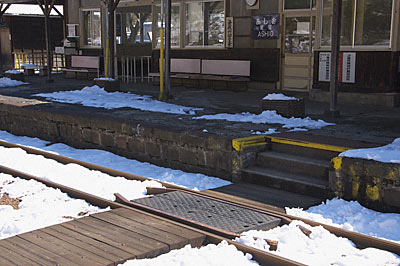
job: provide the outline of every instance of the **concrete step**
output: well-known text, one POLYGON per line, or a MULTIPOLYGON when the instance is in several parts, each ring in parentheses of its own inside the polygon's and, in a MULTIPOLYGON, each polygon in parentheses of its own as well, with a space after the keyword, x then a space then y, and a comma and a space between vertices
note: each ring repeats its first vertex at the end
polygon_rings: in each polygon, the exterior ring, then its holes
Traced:
POLYGON ((242 182, 225 186, 213 189, 211 190, 216 192, 225 193, 224 197, 228 198, 230 196, 239 197, 242 202, 245 199, 262 203, 268 205, 267 208, 271 208, 275 210, 285 212, 284 208, 286 207, 307 209, 312 206, 321 204, 321 199, 315 198, 310 196, 298 194, 274 188, 263 186, 242 182))
POLYGON ((291 154, 305 157, 318 159, 322 160, 326 160, 330 161, 330 160, 335 157, 340 153, 338 152, 325 149, 321 149, 310 147, 303 146, 299 145, 290 145, 282 143, 272 142, 270 144, 270 150, 287 154, 291 154))
POLYGON ((288 154, 274 151, 268 151, 257 154, 257 159, 256 164, 264 168, 270 169, 274 169, 284 171, 293 174, 299 174, 306 175, 324 180, 328 180, 328 170, 330 161, 328 160, 319 159, 306 157, 292 154, 288 154))
POLYGON ((242 170, 242 181, 265 186, 284 190, 292 192, 303 195, 308 195, 317 198, 329 198, 333 196, 331 191, 328 189, 329 183, 327 180, 318 179, 314 178, 304 175, 287 173, 287 172, 271 169, 263 168, 258 166, 254 166, 246 169, 242 170))

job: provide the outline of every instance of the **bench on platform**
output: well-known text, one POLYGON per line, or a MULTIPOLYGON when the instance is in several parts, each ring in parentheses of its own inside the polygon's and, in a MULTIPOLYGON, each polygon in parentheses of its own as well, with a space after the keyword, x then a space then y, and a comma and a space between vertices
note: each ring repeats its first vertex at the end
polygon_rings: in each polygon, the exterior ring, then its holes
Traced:
MULTIPOLYGON (((183 84, 182 80, 186 79, 190 79, 191 75, 196 74, 200 74, 201 72, 201 59, 190 59, 172 58, 171 61, 171 71, 170 69, 171 74, 170 76, 172 85, 178 86, 183 85, 183 84)), ((155 81, 159 82, 160 73, 149 73, 149 76, 153 78, 159 78, 155 81)))
MULTIPOLYGON (((247 83, 250 79, 250 60, 219 60, 197 59, 187 59, 173 58, 171 61, 171 85, 180 86, 205 88, 222 89, 245 90, 247 89, 247 83)), ((159 77, 160 73, 150 73, 150 77, 159 77)))
POLYGON ((70 68, 66 68, 60 69, 63 71, 64 75, 65 78, 69 78, 86 79, 91 80, 96 77, 99 77, 100 59, 99 57, 95 56, 71 56, 71 66, 70 68))
POLYGON ((201 75, 197 77, 199 80, 199 88, 212 88, 216 90, 221 89, 237 90, 242 91, 247 90, 247 82, 250 81, 250 60, 210 60, 202 59, 202 66, 201 75))
POLYGON ((40 76, 44 76, 47 75, 47 66, 43 65, 29 64, 23 64, 21 66, 24 71, 24 75, 29 76, 35 75, 34 74, 37 69, 38 71, 40 76))

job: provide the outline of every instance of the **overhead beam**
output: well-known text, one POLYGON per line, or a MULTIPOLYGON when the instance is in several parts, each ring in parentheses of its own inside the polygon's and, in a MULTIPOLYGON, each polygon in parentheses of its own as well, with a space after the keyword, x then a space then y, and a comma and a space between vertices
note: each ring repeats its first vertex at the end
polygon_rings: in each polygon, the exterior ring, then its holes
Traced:
POLYGON ((4 14, 7 10, 8 10, 11 5, 12 4, 7 4, 3 9, 3 2, 0 7, 0 19, 4 14))
MULTIPOLYGON (((35 0, 0 0, 0 3, 9 4, 37 4, 37 1, 35 0)), ((61 0, 56 0, 55 3, 55 5, 63 5, 65 1, 61 0)))

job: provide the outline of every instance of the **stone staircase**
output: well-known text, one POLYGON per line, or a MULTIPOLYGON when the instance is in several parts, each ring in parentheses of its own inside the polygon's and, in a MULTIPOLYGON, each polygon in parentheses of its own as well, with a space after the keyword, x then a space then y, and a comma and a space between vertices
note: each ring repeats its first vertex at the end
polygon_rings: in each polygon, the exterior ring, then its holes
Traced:
POLYGON ((242 170, 242 180, 245 182, 253 183, 296 193, 323 199, 333 197, 333 193, 329 188, 329 164, 331 159, 338 155, 338 153, 329 149, 323 149, 319 147, 312 147, 312 145, 300 145, 276 142, 270 141, 267 150, 257 154, 255 164, 247 168, 242 170))

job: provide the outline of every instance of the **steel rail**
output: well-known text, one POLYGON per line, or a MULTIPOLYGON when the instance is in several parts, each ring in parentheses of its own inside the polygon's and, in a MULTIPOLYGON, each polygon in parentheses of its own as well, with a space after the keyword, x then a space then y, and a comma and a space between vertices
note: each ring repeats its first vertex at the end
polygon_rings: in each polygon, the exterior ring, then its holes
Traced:
POLYGON ((8 174, 10 175, 28 180, 34 180, 43 183, 47 186, 58 189, 74 198, 82 199, 96 206, 103 208, 109 207, 113 209, 118 208, 124 208, 129 209, 138 213, 147 215, 160 220, 168 222, 205 235, 206 239, 204 244, 209 243, 218 244, 222 241, 225 241, 234 246, 242 252, 251 254, 256 261, 261 265, 266 266, 273 265, 284 266, 288 265, 299 266, 304 266, 304 264, 267 252, 239 243, 228 238, 225 231, 219 232, 217 228, 211 231, 213 232, 199 229, 190 225, 190 223, 183 223, 168 219, 137 208, 109 200, 66 186, 17 170, 1 165, 0 166, 0 173, 8 174))
MULTIPOLYGON (((168 183, 156 180, 168 189, 174 189, 181 190, 199 195, 208 196, 213 199, 236 204, 242 207, 254 209, 276 217, 284 217, 285 221, 292 220, 299 220, 311 226, 322 226, 331 233, 337 236, 347 238, 354 242, 358 248, 364 248, 371 247, 392 252, 400 256, 400 244, 395 242, 370 236, 356 232, 350 231, 298 217, 281 212, 272 206, 271 207, 251 200, 245 200, 246 204, 242 198, 231 196, 218 192, 208 190, 200 192, 168 183)), ((154 180, 156 179, 147 178, 106 167, 78 160, 37 149, 0 140, 0 145, 9 148, 20 148, 31 154, 41 155, 46 158, 55 160, 65 164, 74 163, 83 166, 92 170, 97 170, 108 174, 112 176, 120 176, 132 180, 139 180, 143 181, 148 180, 154 180)))

